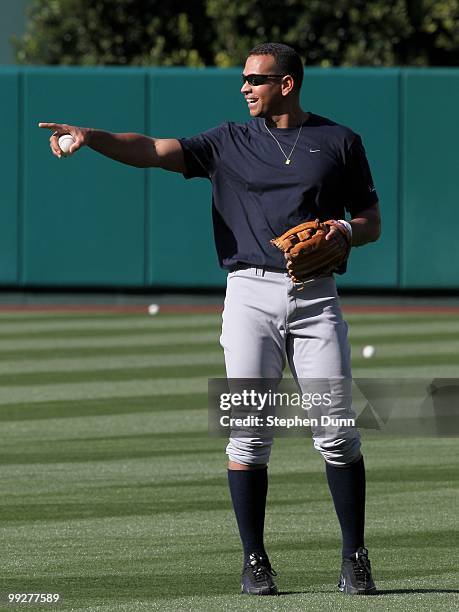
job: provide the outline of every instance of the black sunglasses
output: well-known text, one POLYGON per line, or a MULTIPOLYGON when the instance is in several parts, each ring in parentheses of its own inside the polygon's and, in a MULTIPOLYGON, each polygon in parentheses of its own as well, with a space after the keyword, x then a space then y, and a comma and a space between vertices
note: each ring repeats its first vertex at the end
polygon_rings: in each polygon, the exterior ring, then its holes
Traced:
POLYGON ((267 83, 269 79, 274 78, 282 78, 286 75, 270 74, 251 74, 247 75, 241 74, 243 84, 246 82, 253 86, 257 86, 262 85, 267 83))

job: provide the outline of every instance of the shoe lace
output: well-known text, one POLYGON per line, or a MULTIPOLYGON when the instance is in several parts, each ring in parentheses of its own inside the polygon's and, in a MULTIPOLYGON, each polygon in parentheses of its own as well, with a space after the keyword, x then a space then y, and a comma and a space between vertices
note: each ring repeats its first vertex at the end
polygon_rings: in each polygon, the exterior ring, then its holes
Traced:
POLYGON ((259 555, 251 554, 249 558, 249 564, 255 580, 256 582, 260 582, 265 581, 267 577, 273 576, 277 576, 277 574, 272 568, 270 564, 265 562, 259 555))
POLYGON ((354 572, 357 580, 359 583, 366 584, 371 574, 371 569, 370 562, 368 558, 365 554, 357 554, 355 559, 352 560, 354 572))

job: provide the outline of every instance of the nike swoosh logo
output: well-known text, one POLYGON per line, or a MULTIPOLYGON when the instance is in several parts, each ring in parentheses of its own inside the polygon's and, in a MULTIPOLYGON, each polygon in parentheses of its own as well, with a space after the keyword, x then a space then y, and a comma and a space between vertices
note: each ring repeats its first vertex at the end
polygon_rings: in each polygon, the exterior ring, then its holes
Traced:
POLYGON ((309 152, 311 153, 320 152, 320 149, 314 149, 316 150, 310 149, 309 152))

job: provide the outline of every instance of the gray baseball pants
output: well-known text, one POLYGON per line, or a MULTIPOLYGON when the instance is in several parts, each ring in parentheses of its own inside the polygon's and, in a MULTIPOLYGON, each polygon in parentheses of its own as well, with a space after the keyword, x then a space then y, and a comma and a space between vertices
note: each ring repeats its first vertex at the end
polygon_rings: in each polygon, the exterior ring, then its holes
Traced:
MULTIPOLYGON (((329 408, 330 416, 346 419, 355 418, 348 389, 351 380, 350 351, 347 335, 347 325, 342 316, 334 278, 330 276, 314 279, 301 284, 294 284, 288 274, 259 267, 246 266, 228 274, 220 342, 224 350, 227 378, 258 378, 280 380, 287 360, 294 377, 302 390, 307 379, 331 379, 336 399, 329 408)), ((355 427, 343 426, 312 430, 314 445, 328 463, 339 467, 355 462, 360 458, 360 435, 355 427)), ((268 464, 273 438, 239 437, 231 435, 226 451, 231 461, 247 465, 268 464)))

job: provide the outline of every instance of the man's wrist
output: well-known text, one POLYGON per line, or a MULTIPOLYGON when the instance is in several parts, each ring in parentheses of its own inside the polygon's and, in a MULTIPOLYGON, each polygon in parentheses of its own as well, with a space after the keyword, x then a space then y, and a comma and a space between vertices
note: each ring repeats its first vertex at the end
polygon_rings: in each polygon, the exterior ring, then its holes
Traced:
POLYGON ((351 223, 345 220, 340 219, 336 221, 343 226, 346 230, 348 232, 349 242, 351 245, 352 243, 352 239, 353 231, 351 223))

